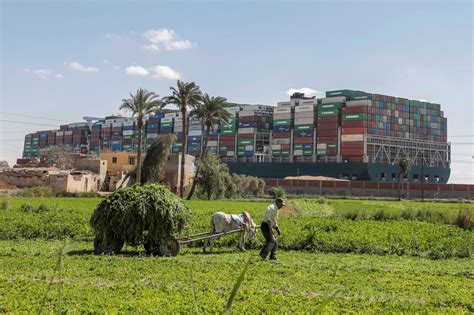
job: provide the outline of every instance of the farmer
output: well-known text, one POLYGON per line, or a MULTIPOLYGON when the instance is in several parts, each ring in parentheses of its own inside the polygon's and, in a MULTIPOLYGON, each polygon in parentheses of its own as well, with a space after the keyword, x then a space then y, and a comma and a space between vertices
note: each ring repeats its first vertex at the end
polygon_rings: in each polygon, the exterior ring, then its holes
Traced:
POLYGON ((277 240, 275 234, 275 229, 279 236, 281 233, 277 223, 278 211, 281 208, 285 205, 285 201, 281 198, 277 198, 274 204, 271 204, 267 209, 264 215, 263 221, 261 225, 261 229, 262 233, 265 238, 265 243, 263 247, 260 252, 260 256, 265 260, 270 252, 270 260, 277 260, 276 254, 276 250, 278 245, 277 240))

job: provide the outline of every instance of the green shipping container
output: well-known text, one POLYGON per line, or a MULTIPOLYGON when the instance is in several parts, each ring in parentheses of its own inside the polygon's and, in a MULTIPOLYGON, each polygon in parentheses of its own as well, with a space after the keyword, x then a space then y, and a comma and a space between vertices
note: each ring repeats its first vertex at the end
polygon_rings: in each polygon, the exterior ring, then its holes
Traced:
POLYGON ((354 90, 342 89, 344 90, 339 90, 327 91, 326 93, 326 97, 336 97, 340 96, 351 97, 366 95, 366 93, 362 91, 358 91, 354 90))
POLYGON ((324 110, 341 109, 343 106, 344 108, 344 103, 328 103, 326 104, 322 104, 318 105, 318 110, 324 110))
POLYGON ((296 125, 295 128, 296 131, 301 131, 312 130, 314 129, 314 125, 296 125))
POLYGON ((367 114, 363 113, 360 113, 356 114, 343 114, 342 117, 342 121, 347 121, 362 120, 366 120, 367 118, 367 114))
POLYGON ((219 149, 220 152, 227 152, 227 146, 221 146, 219 149))
POLYGON ((309 154, 309 156, 313 154, 313 151, 311 150, 303 150, 303 155, 308 156, 309 154))
POLYGON ((272 156, 280 156, 281 155, 281 151, 272 151, 272 156))
POLYGON ((235 134, 236 132, 236 130, 235 129, 231 129, 227 130, 228 129, 222 129, 221 132, 221 134, 226 135, 235 134))
POLYGON ((290 125, 292 124, 292 120, 284 119, 275 119, 277 120, 273 120, 273 125, 276 126, 290 125))
POLYGON ((173 127, 173 123, 171 122, 167 123, 162 123, 161 126, 162 128, 166 128, 173 127))
POLYGON ((252 139, 246 139, 244 140, 238 140, 238 146, 252 145, 254 144, 254 140, 252 139))
POLYGON ((338 116, 340 112, 339 110, 335 109, 329 110, 318 110, 318 116, 321 117, 334 116, 338 116))
POLYGON ((330 149, 337 149, 337 144, 327 144, 327 148, 330 149))
POLYGON ((303 149, 303 145, 301 144, 295 144, 294 147, 295 150, 302 150, 303 149))
POLYGON ((318 149, 316 153, 318 154, 316 155, 326 155, 326 150, 324 149, 318 149))
POLYGON ((281 156, 289 156, 290 155, 290 151, 286 150, 285 151, 281 151, 281 156))

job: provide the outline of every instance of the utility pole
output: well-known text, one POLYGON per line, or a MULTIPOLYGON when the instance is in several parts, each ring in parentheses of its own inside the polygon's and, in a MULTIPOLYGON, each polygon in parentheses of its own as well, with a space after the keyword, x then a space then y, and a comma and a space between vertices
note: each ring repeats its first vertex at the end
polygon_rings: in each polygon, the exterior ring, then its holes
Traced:
POLYGON ((425 179, 424 170, 424 149, 422 152, 421 170, 421 201, 424 201, 424 183, 425 179))

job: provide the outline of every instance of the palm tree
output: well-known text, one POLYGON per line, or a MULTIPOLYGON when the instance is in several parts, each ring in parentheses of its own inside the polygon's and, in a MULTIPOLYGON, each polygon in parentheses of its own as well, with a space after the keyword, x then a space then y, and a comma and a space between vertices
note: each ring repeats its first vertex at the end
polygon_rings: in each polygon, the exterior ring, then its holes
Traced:
MULTIPOLYGON (((225 110, 226 98, 220 97, 212 97, 207 94, 204 94, 201 102, 190 112, 190 116, 201 120, 203 128, 205 131, 203 149, 200 154, 200 160, 203 160, 203 158, 207 153, 208 149, 207 147, 209 139, 210 131, 213 130, 213 125, 214 121, 218 120, 224 123, 228 123, 231 117, 229 112, 225 110)), ((196 168, 196 172, 193 181, 192 187, 187 197, 188 200, 192 198, 197 181, 197 178, 199 174, 199 168, 196 168)))
POLYGON ((142 134, 142 130, 144 123, 144 116, 151 114, 155 112, 161 111, 164 105, 160 99, 159 100, 159 95, 141 88, 139 88, 134 96, 131 92, 130 95, 131 99, 123 99, 119 110, 126 110, 131 112, 132 116, 136 116, 137 118, 138 141, 137 142, 138 146, 137 155, 137 172, 136 181, 140 186, 141 182, 141 172, 142 134))
POLYGON ((188 107, 194 108, 202 99, 202 94, 198 85, 194 82, 185 82, 178 80, 177 83, 177 88, 169 87, 173 94, 163 99, 166 104, 173 104, 177 106, 180 110, 183 123, 182 124, 182 136, 180 176, 180 181, 179 194, 182 199, 184 191, 185 163, 185 157, 187 149, 187 113, 188 107))
POLYGON ((405 156, 400 159, 398 163, 399 169, 400 167, 399 178, 399 194, 398 198, 400 202, 401 199, 401 191, 403 186, 403 182, 402 180, 404 176, 408 175, 411 169, 411 161, 409 157, 405 155, 405 156))

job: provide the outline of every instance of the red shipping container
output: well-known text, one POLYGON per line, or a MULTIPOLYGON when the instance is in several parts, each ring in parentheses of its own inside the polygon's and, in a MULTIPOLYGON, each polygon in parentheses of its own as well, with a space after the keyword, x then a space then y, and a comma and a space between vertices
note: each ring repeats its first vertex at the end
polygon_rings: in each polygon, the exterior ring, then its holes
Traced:
POLYGON ((353 141, 349 142, 341 142, 341 145, 342 149, 363 149, 364 147, 364 142, 362 141, 356 141, 352 142, 353 141))
POLYGON ((294 137, 293 141, 295 145, 296 144, 312 144, 313 142, 313 138, 311 137, 294 137))
POLYGON ((342 114, 346 114, 363 113, 367 113, 368 109, 368 107, 366 106, 360 106, 356 107, 350 107, 342 108, 342 114))
POLYGON ((317 126, 317 130, 337 130, 338 126, 338 123, 319 123, 317 126))
POLYGON ((366 128, 362 127, 352 127, 344 128, 343 126, 342 130, 342 134, 344 135, 349 134, 365 134, 367 130, 366 128))
POLYGON ((363 149, 341 149, 341 155, 346 156, 350 156, 355 155, 353 156, 359 155, 363 155, 363 149))
POLYGON ((366 120, 355 120, 353 121, 344 121, 342 122, 342 126, 343 128, 352 127, 366 127, 368 123, 366 120))
POLYGON ((257 117, 255 116, 247 116, 243 117, 239 117, 238 119, 238 122, 252 122, 257 121, 257 117))
POLYGON ((238 140, 245 140, 254 139, 254 134, 239 134, 238 136, 238 140))
POLYGON ((220 140, 235 140, 235 135, 221 135, 220 138, 220 140))
POLYGON ((324 123, 339 122, 340 118, 339 116, 324 116, 322 117, 318 117, 318 124, 320 123, 324 123))
POLYGON ((318 129, 317 132, 317 136, 320 136, 325 137, 330 136, 337 137, 338 133, 338 130, 336 129, 328 129, 326 130, 322 129, 318 129))
POLYGON ((291 132, 273 132, 273 138, 290 138, 291 136, 291 132))
POLYGON ((338 139, 337 137, 321 137, 317 136, 317 143, 337 143, 338 139))
POLYGON ((290 144, 281 144, 281 150, 289 150, 290 148, 290 144))

